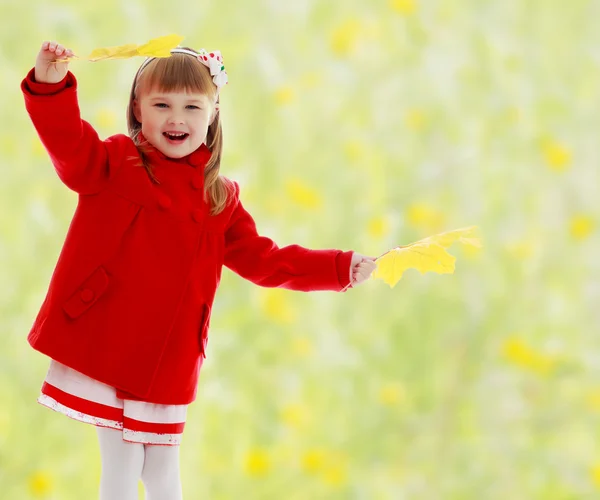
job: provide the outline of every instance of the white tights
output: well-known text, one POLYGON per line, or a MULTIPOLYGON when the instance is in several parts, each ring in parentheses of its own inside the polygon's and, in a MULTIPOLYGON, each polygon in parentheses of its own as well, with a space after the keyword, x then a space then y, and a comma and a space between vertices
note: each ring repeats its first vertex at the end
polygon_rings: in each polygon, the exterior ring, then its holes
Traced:
POLYGON ((138 481, 142 479, 146 492, 146 500, 182 500, 182 491, 179 467, 179 446, 146 445, 138 443, 131 443, 123 441, 121 431, 107 428, 97 427, 100 448, 102 469, 100 485, 100 500, 138 500, 138 481))

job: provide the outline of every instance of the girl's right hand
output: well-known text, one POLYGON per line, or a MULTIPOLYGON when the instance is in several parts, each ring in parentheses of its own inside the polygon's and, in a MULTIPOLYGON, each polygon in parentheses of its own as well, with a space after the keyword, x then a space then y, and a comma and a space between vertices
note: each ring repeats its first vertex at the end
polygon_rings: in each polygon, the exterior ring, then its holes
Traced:
POLYGON ((45 41, 42 45, 37 57, 35 67, 35 81, 41 83, 57 83, 63 80, 68 71, 68 62, 55 62, 63 58, 73 57, 73 52, 69 49, 64 47, 58 43, 45 41))
POLYGON ((354 252, 352 256, 350 275, 352 286, 355 287, 370 278, 377 265, 375 264, 376 258, 370 257, 354 252))

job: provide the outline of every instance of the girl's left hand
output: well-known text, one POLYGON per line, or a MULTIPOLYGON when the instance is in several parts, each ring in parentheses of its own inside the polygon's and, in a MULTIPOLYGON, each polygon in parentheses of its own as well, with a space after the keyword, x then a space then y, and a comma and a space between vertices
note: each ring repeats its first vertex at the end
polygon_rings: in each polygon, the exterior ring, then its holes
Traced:
POLYGON ((351 263, 350 276, 352 287, 354 287, 369 279, 372 273, 376 268, 375 258, 370 257, 354 252, 352 258, 351 263))

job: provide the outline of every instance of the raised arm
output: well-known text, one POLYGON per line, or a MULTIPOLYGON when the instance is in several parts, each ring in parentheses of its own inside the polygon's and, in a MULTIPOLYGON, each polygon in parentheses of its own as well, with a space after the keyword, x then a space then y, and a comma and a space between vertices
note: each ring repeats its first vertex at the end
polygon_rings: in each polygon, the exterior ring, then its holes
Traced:
POLYGON ((224 264, 242 277, 258 285, 266 287, 277 287, 301 291, 320 291, 324 290, 341 291, 350 283, 350 268, 353 251, 335 250, 311 250, 298 245, 291 245, 280 248, 270 238, 258 235, 253 217, 245 210, 239 198, 239 185, 235 182, 235 207, 225 233, 225 245, 224 264))
POLYGON ((101 141, 92 126, 81 118, 77 97, 77 82, 74 75, 68 71, 68 62, 60 62, 59 60, 72 55, 71 51, 53 42, 44 42, 38 54, 35 66, 21 83, 27 110, 42 142, 47 150, 59 177, 69 188, 81 194, 92 194, 103 189, 125 153, 125 149, 133 147, 131 141, 122 135, 101 141))

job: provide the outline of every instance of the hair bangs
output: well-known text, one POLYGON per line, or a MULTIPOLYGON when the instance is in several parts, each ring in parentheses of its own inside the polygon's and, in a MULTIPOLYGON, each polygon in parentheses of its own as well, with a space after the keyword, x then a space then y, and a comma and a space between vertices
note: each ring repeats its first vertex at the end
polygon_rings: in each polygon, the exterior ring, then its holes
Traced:
POLYGON ((174 54, 167 58, 156 58, 147 65, 138 77, 138 92, 148 92, 154 90, 161 92, 178 92, 199 93, 216 98, 216 88, 210 75, 209 69, 189 54, 174 54))

